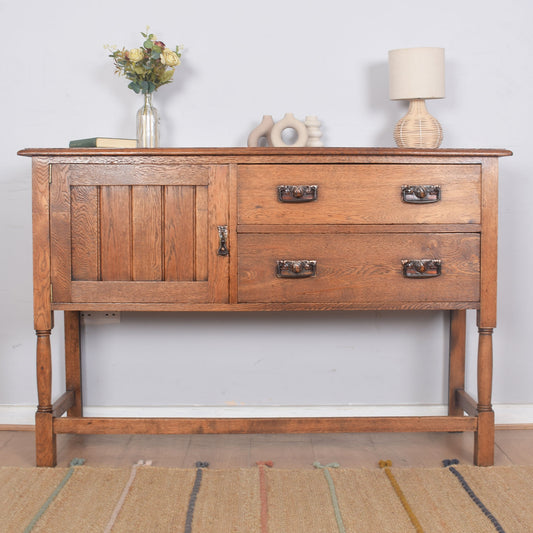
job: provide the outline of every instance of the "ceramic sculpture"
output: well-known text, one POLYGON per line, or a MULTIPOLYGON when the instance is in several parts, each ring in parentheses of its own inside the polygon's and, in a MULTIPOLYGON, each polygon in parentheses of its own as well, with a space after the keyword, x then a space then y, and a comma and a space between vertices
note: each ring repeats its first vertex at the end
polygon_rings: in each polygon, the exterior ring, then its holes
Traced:
POLYGON ((262 137, 266 138, 267 142, 267 146, 271 146, 269 138, 270 132, 274 124, 273 119, 271 115, 266 115, 262 117, 262 121, 249 135, 247 143, 248 147, 256 147, 260 146, 260 141, 262 137))
POLYGON ((308 137, 307 146, 312 147, 320 147, 324 146, 323 142, 321 141, 322 133, 320 129, 320 122, 316 116, 306 116, 305 123, 308 133, 308 137))
POLYGON ((295 118, 292 113, 286 113, 284 117, 273 126, 270 132, 270 140, 271 146, 278 147, 305 147, 308 139, 308 133, 305 124, 301 121, 295 118), (288 128, 293 128, 297 134, 296 142, 290 144, 285 143, 282 138, 282 131, 288 128))

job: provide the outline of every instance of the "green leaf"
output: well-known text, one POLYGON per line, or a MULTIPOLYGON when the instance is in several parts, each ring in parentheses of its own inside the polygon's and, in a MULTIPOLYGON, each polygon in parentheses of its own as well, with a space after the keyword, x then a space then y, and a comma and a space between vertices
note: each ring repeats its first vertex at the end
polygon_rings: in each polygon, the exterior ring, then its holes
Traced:
POLYGON ((141 89, 138 84, 139 83, 133 82, 131 82, 128 86, 128 88, 132 89, 136 94, 139 94, 141 89))
POLYGON ((143 46, 147 49, 152 49, 153 45, 153 42, 149 39, 143 43, 143 46))

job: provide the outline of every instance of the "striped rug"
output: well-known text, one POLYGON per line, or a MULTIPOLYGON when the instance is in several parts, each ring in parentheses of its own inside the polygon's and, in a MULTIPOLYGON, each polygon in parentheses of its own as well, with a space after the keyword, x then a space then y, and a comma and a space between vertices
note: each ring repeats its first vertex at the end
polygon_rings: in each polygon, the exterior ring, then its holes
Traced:
POLYGON ((267 460, 247 469, 223 470, 211 469, 207 463, 198 463, 189 469, 162 468, 141 461, 130 468, 95 468, 76 459, 68 469, 0 467, 0 532, 7 532, 92 532, 277 533, 336 533, 353 532, 372 533, 433 532, 452 533, 533 532, 533 466, 518 466, 481 468, 445 461, 441 468, 396 468, 387 461, 382 461, 373 469, 348 469, 333 463, 315 463, 315 469, 299 470, 278 469, 267 460))

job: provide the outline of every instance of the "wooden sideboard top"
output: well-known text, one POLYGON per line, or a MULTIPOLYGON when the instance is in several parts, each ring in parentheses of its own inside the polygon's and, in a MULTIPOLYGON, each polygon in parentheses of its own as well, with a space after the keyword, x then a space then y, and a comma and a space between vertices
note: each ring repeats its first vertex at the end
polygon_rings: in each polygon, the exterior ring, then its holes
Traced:
POLYGON ((187 148, 138 148, 134 149, 80 148, 29 148, 18 151, 18 155, 25 156, 39 156, 43 157, 62 156, 133 156, 137 155, 150 156, 264 156, 293 156, 297 157, 320 156, 398 156, 471 157, 498 157, 511 156, 512 152, 505 149, 486 149, 482 148, 460 149, 451 148, 441 149, 409 149, 389 147, 337 147, 303 148, 290 147, 284 148, 261 147, 257 148, 239 147, 191 147, 187 148))

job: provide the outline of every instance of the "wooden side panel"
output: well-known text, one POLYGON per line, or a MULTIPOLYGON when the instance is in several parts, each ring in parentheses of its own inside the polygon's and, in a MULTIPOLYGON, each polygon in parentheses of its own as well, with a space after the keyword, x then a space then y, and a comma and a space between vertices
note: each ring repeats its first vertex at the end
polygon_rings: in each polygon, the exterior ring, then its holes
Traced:
POLYGON ((488 159, 483 162, 482 192, 481 207, 482 205, 481 254, 482 271, 481 276, 481 306, 478 316, 478 326, 484 328, 494 328, 496 324, 497 304, 497 246, 498 224, 498 161, 494 159, 488 159))
POLYGON ((32 227, 33 249, 33 294, 34 316, 34 329, 39 330, 51 330, 52 322, 50 279, 51 274, 50 259, 50 243, 49 210, 50 195, 49 188, 49 166, 47 161, 39 158, 33 158, 32 187, 32 227))
POLYGON ((98 204, 98 188, 94 186, 79 186, 71 188, 71 227, 72 249, 72 280, 99 280, 99 227, 98 204))
POLYGON ((50 188, 50 215, 51 237, 51 275, 53 287, 53 300, 62 302, 70 301, 71 263, 70 210, 70 194, 69 179, 66 165, 52 165, 52 182, 50 188))
POLYGON ((132 190, 132 219, 133 238, 132 276, 134 281, 147 280, 160 281, 162 276, 162 187, 150 186, 134 186, 132 190))
POLYGON ((132 252, 131 209, 131 199, 130 186, 103 186, 101 190, 101 276, 103 281, 131 280, 132 264, 131 266, 132 252))
POLYGON ((195 186, 171 186, 165 188, 165 228, 164 232, 165 238, 165 281, 177 281, 194 280, 195 238, 195 218, 194 214, 195 202, 195 186))

